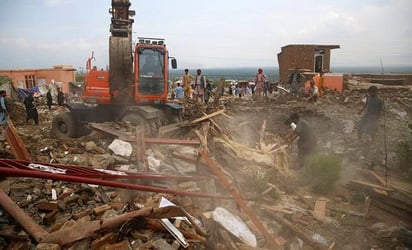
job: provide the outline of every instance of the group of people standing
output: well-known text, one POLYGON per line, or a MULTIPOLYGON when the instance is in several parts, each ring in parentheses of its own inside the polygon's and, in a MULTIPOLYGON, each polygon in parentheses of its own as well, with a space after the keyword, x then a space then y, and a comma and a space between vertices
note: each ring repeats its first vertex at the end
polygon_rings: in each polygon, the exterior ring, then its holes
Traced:
MULTIPOLYGON (((33 120, 37 126, 38 122, 39 124, 39 117, 37 109, 35 102, 34 93, 33 91, 30 91, 27 97, 24 98, 23 103, 25 105, 26 115, 26 123, 30 122, 29 121, 29 120, 33 120)), ((64 94, 61 89, 62 88, 58 88, 57 91, 57 100, 58 106, 63 106, 64 104, 64 98, 65 100, 64 94)), ((49 88, 46 95, 46 102, 49 112, 51 109, 51 107, 53 103, 53 100, 50 88, 49 88)))
POLYGON ((316 102, 318 98, 322 96, 323 85, 324 77, 324 72, 322 69, 319 73, 319 77, 316 85, 313 78, 309 80, 310 85, 308 89, 306 89, 306 78, 300 71, 299 67, 294 67, 292 72, 288 76, 287 84, 289 87, 290 95, 295 98, 300 98, 306 95, 308 101, 316 102))
POLYGON ((199 102, 208 103, 213 89, 211 83, 206 81, 206 76, 202 74, 201 69, 197 69, 195 78, 189 73, 189 69, 185 69, 182 78, 182 86, 178 85, 176 89, 176 98, 180 99, 185 98, 189 99, 193 99, 199 102))

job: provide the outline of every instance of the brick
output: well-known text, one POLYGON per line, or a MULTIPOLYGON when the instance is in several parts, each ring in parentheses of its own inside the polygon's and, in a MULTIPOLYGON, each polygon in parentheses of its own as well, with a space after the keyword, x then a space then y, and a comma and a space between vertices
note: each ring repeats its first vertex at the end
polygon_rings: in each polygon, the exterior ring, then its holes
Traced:
POLYGON ((117 239, 117 237, 116 233, 111 233, 107 234, 98 239, 94 240, 91 245, 91 249, 104 249, 103 247, 106 245, 108 245, 116 243, 117 239))
POLYGON ((59 213, 59 209, 58 211, 57 209, 47 214, 43 219, 43 223, 47 225, 51 225, 52 224, 56 221, 56 217, 59 213))
POLYGON ((111 207, 111 206, 107 204, 104 204, 104 205, 97 207, 93 209, 93 213, 94 215, 99 216, 101 215, 106 211, 112 208, 111 207))
POLYGON ((58 207, 57 203, 47 202, 48 201, 43 201, 39 203, 38 207, 38 211, 41 212, 50 212, 58 209, 58 207))
POLYGON ((66 197, 64 200, 64 205, 66 206, 72 203, 74 203, 78 201, 79 198, 80 200, 80 196, 78 195, 73 195, 66 197))
POLYGON ((129 242, 126 240, 124 240, 118 243, 107 246, 104 247, 104 250, 132 250, 132 249, 129 242))
POLYGON ((131 236, 135 239, 139 239, 143 241, 144 242, 146 242, 152 239, 153 235, 153 231, 149 230, 144 230, 136 231, 136 230, 131 232, 131 236))
POLYGON ((61 249, 60 245, 56 244, 48 243, 41 243, 37 245, 36 250, 61 250, 61 249))
POLYGON ((122 202, 111 202, 109 203, 112 208, 118 211, 119 210, 120 210, 128 203, 122 202))
POLYGON ((89 238, 88 238, 78 241, 69 248, 66 250, 88 250, 90 249, 91 239, 89 238))
POLYGON ((88 215, 89 215, 90 211, 88 210, 83 210, 83 211, 73 214, 73 219, 77 220, 88 215))
POLYGON ((168 243, 163 239, 161 238, 153 242, 153 245, 154 249, 159 250, 176 250, 168 243))

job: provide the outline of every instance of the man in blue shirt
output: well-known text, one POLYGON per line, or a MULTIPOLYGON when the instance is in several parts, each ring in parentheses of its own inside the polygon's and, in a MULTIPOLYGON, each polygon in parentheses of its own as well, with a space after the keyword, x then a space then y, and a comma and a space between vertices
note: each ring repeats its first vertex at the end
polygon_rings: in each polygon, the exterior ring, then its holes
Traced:
POLYGON ((176 98, 179 99, 183 99, 184 95, 184 90, 180 83, 177 83, 177 86, 175 90, 176 98))

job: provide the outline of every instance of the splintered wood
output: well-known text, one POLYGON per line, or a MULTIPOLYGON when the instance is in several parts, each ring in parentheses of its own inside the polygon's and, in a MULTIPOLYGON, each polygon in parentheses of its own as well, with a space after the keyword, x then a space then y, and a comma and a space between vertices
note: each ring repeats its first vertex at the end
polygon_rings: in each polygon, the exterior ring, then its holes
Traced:
POLYGON ((213 142, 220 145, 223 149, 227 150, 229 154, 244 160, 249 161, 264 167, 270 168, 274 167, 280 173, 283 175, 289 175, 289 156, 286 149, 288 145, 281 145, 278 142, 266 144, 265 142, 266 128, 266 120, 263 121, 259 135, 258 147, 252 148, 240 143, 236 142, 229 133, 225 130, 223 125, 219 124, 216 120, 212 118, 224 113, 224 110, 220 110, 209 114, 202 112, 204 116, 191 121, 185 124, 187 126, 206 121, 211 121, 212 126, 207 122, 207 125, 202 125, 201 129, 194 131, 201 141, 201 148, 207 148, 207 129, 211 128, 216 136, 213 137, 213 142))

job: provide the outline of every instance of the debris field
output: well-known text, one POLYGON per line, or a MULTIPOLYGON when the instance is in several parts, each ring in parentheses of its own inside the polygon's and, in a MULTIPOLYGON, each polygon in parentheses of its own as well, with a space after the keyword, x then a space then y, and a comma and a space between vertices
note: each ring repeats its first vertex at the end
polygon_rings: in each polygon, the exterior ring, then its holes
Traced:
POLYGON ((92 132, 79 138, 61 139, 54 138, 50 130, 52 117, 61 112, 65 112, 64 107, 53 106, 50 112, 41 97, 36 101, 40 120, 39 125, 26 124, 24 107, 20 100, 9 100, 11 120, 29 155, 31 160, 17 160, 11 144, 5 142, 0 150, 2 179, 0 183, 0 249, 260 249, 409 249, 412 245, 412 200, 411 168, 401 169, 398 145, 412 140, 407 124, 412 115, 412 88, 405 86, 380 86, 380 95, 385 101, 384 119, 380 124, 378 140, 372 145, 357 141, 356 125, 360 118, 358 114, 367 86, 347 86, 343 94, 327 90, 316 104, 290 99, 285 93, 276 92, 267 97, 240 98, 225 95, 206 104, 184 99, 183 121, 161 127, 158 134, 148 133, 147 128, 126 122, 90 124, 88 130, 92 132), (319 153, 339 156, 342 162, 339 178, 329 190, 314 193, 306 169, 296 169, 297 142, 288 142, 285 137, 290 128, 285 122, 292 112, 297 112, 312 125, 318 138, 319 153))

